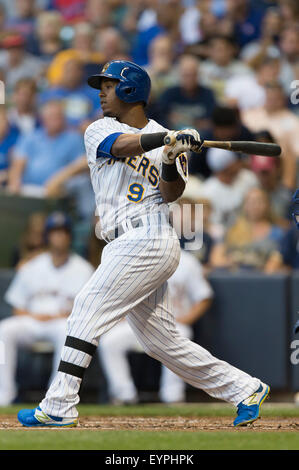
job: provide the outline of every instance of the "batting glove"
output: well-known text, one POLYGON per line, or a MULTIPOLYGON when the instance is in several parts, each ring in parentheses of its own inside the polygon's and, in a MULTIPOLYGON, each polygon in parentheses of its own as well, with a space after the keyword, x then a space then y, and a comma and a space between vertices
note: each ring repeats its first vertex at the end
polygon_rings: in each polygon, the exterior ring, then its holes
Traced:
POLYGON ((162 162, 168 165, 170 165, 174 163, 176 158, 181 154, 188 151, 190 149, 189 148, 188 144, 184 144, 180 142, 176 142, 176 144, 170 146, 168 145, 164 146, 164 148, 162 154, 162 162))
POLYGON ((187 143, 189 147, 189 149, 198 153, 203 145, 203 141, 202 141, 199 133, 194 129, 185 129, 178 132, 176 136, 177 141, 181 141, 183 143, 187 143))
MULTIPOLYGON (((173 140, 177 142, 181 142, 184 145, 188 144, 187 145, 188 149, 198 153, 200 152, 204 142, 201 139, 200 134, 194 129, 183 129, 185 130, 175 131, 169 131, 166 137, 170 137, 172 141, 173 140)), ((174 145, 176 144, 171 144, 174 145)))

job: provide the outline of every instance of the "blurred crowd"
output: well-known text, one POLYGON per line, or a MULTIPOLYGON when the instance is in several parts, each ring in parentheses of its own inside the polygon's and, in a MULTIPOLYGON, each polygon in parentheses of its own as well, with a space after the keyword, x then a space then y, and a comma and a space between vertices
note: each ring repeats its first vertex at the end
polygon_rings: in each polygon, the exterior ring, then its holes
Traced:
POLYGON ((248 156, 215 149, 204 150, 201 155, 191 154, 189 160, 190 180, 184 195, 185 202, 193 203, 201 202, 204 206, 204 242, 196 257, 209 269, 252 269, 271 272, 299 267, 298 236, 290 221, 290 199, 299 182, 299 116, 297 103, 299 96, 299 3, 294 0, 54 0, 1 0, 0 7, 0 79, 5 83, 5 100, 0 109, 0 185, 2 194, 16 194, 26 197, 51 198, 70 197, 75 203, 77 220, 82 220, 93 227, 95 209, 83 144, 83 134, 89 123, 102 116, 98 91, 87 86, 86 78, 109 60, 118 59, 131 60, 146 68, 152 80, 152 90, 146 114, 172 130, 192 126, 199 130, 203 138, 213 140, 254 140, 279 143, 283 150, 280 158, 266 158, 255 155, 248 156))

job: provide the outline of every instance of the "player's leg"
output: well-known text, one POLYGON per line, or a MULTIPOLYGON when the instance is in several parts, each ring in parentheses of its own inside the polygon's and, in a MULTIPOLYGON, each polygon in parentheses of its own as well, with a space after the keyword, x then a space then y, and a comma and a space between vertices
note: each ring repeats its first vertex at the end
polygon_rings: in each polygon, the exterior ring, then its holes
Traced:
POLYGON ((256 391, 260 385, 260 380, 255 378, 225 362, 216 358, 201 346, 180 335, 176 327, 175 321, 170 311, 170 301, 167 286, 167 282, 145 301, 141 303, 128 314, 127 319, 143 348, 148 354, 161 362, 186 382, 197 388, 202 389, 212 397, 226 401, 236 405, 256 391))
POLYGON ((59 319, 54 319, 50 321, 46 322, 42 324, 42 335, 44 339, 52 343, 54 348, 54 352, 52 364, 52 372, 49 381, 49 386, 54 378, 59 365, 62 349, 64 345, 66 336, 66 332, 67 320, 61 318, 59 319))
MULTIPOLYGON (((185 393, 186 386, 185 382, 176 374, 166 367, 167 366, 162 365, 161 372, 160 385, 159 396, 161 401, 167 403, 180 402, 184 402, 186 399, 186 391, 185 393)), ((192 335, 192 328, 188 325, 176 323, 176 327, 181 336, 191 339, 192 335)))
POLYGON ((75 299, 73 310, 67 322, 67 335, 66 342, 63 348, 59 370, 46 395, 40 406, 44 413, 57 417, 76 418, 78 414, 76 407, 79 401, 79 391, 85 370, 89 365, 93 355, 96 350, 100 336, 108 331, 139 303, 146 299, 173 274, 179 262, 180 250, 176 235, 172 237, 167 233, 164 238, 159 227, 159 237, 153 238, 153 227, 144 227, 124 235, 107 245, 103 251, 101 264, 88 282, 75 299), (139 238, 135 239, 138 231, 139 238))
POLYGON ((17 394, 15 379, 16 368, 17 364, 17 357, 18 347, 23 346, 27 346, 39 338, 40 324, 41 323, 28 316, 13 316, 0 321, 0 341, 3 345, 4 353, 3 363, 0 363, 0 405, 3 406, 12 402, 17 394))
POLYGON ((135 402, 137 399, 137 392, 131 373, 128 358, 128 352, 137 349, 138 345, 136 338, 129 325, 126 321, 120 321, 115 327, 101 337, 98 350, 99 356, 108 385, 109 395, 112 399, 122 402, 135 402))

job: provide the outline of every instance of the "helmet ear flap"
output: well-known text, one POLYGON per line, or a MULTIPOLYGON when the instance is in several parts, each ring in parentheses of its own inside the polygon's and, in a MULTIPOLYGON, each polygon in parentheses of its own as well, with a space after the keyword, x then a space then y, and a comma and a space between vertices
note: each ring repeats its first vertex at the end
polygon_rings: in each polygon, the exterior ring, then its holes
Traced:
POLYGON ((133 83, 129 83, 125 84, 120 81, 116 88, 116 93, 119 98, 124 101, 130 103, 130 102, 134 102, 136 93, 136 87, 133 83))
POLYGON ((131 87, 126 87, 125 89, 124 87, 124 92, 128 95, 133 94, 131 93, 135 93, 136 89, 137 88, 131 87))

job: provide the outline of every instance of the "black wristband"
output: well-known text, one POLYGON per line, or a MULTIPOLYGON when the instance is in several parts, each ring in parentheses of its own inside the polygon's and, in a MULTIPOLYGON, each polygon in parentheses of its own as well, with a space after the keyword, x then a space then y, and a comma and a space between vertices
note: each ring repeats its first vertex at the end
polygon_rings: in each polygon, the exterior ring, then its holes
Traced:
POLYGON ((145 153, 146 152, 164 146, 164 139, 167 134, 167 132, 157 132, 159 133, 142 134, 140 138, 140 144, 145 153))
POLYGON ((167 182, 171 182, 177 180, 179 176, 179 174, 177 170, 176 162, 172 164, 166 164, 162 162, 162 167, 161 176, 163 180, 167 182))

